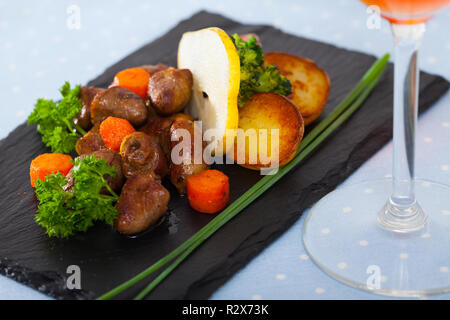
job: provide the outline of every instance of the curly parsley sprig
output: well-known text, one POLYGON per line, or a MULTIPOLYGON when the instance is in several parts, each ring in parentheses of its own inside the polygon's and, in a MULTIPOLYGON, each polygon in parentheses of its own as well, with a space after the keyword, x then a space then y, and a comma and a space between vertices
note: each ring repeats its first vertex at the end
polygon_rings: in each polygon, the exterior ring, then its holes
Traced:
POLYGON ((70 190, 66 190, 67 180, 61 173, 53 174, 46 177, 45 181, 37 180, 35 186, 36 195, 40 203, 38 207, 38 213, 35 217, 36 222, 46 229, 47 234, 51 237, 60 237, 64 238, 72 235, 76 232, 84 232, 97 221, 103 221, 112 226, 118 214, 118 210, 113 206, 119 197, 109 186, 104 177, 106 175, 114 176, 116 171, 113 167, 109 166, 104 159, 99 159, 92 155, 82 159, 76 158, 73 162, 72 176, 74 180, 74 187, 70 190), (101 194, 100 192, 104 187, 108 190, 110 194, 101 194))
POLYGON ((244 41, 235 33, 232 38, 238 52, 240 60, 240 89, 238 99, 238 104, 240 107, 244 106, 247 100, 251 100, 252 96, 256 93, 267 92, 277 93, 283 95, 290 95, 292 88, 290 81, 280 73, 280 71, 273 65, 264 66, 264 55, 262 49, 257 43, 256 39, 252 36, 248 41, 244 41))
POLYGON ((69 82, 65 82, 63 86, 59 89, 63 98, 58 102, 41 98, 36 103, 33 111, 28 118, 28 125, 37 124, 39 133, 41 133, 43 142, 46 146, 51 148, 54 153, 70 153, 74 150, 77 139, 86 133, 83 129, 76 125, 73 120, 79 113, 82 107, 78 97, 81 87, 78 85, 71 89, 69 82))

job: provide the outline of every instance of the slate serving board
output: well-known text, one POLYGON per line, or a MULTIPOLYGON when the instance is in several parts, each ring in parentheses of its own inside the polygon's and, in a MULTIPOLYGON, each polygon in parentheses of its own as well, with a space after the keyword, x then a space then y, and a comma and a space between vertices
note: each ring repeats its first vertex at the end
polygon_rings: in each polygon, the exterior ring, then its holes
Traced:
MULTIPOLYGON (((22 124, 0 143, 0 240, 0 273, 5 275, 58 299, 83 299, 96 297, 135 275, 174 249, 211 220, 213 216, 195 213, 189 208, 186 198, 178 196, 173 187, 166 183, 172 194, 168 215, 161 225, 140 237, 132 239, 120 235, 109 227, 99 225, 68 240, 49 239, 33 219, 37 204, 29 180, 29 163, 35 156, 48 151, 42 144, 35 128, 22 124), (81 267, 82 290, 67 290, 66 285, 66 270, 69 265, 77 265, 81 267)), ((220 230, 200 247, 158 287, 149 295, 149 299, 206 299, 221 285, 293 224, 308 207, 332 190, 391 138, 392 124, 392 65, 390 65, 382 80, 362 108, 331 137, 310 157, 220 230)), ((162 62, 175 66, 178 42, 183 32, 215 25, 226 30, 229 34, 253 32, 260 36, 265 51, 281 51, 311 58, 330 75, 331 90, 324 116, 330 112, 351 90, 375 59, 371 56, 338 48, 327 44, 293 36, 269 26, 244 25, 220 16, 203 11, 182 22, 163 36, 135 52, 109 68, 88 85, 107 87, 117 71, 132 66, 162 62)), ((443 78, 421 72, 420 89, 420 111, 424 111, 449 89, 449 83, 443 78)), ((259 174, 233 165, 219 167, 230 177, 232 201, 238 197, 260 179, 259 174)), ((143 285, 138 285, 119 297, 132 298, 143 285)))

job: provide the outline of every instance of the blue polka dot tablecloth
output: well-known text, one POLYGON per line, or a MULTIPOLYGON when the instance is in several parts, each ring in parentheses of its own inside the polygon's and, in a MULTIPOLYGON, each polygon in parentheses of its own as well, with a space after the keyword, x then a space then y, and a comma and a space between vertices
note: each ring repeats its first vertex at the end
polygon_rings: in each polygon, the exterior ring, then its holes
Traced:
MULTIPOLYGON (((10 131, 25 120, 38 97, 58 98, 57 88, 66 80, 76 83, 85 83, 100 74, 104 69, 135 50, 163 34, 180 21, 203 9, 219 13, 244 23, 270 24, 293 34, 380 56, 386 52, 392 52, 392 37, 387 22, 382 22, 380 28, 372 29, 367 28, 368 14, 364 5, 356 0, 282 0, 245 0, 210 1, 204 0, 127 1, 114 0, 14 1, 0 0, 0 99, 1 103, 0 138, 6 137, 10 131), (78 9, 81 19, 77 22, 68 18, 78 9)), ((378 299, 385 298, 348 287, 328 277, 306 255, 301 239, 305 214, 291 228, 212 295, 211 299, 378 299)), ((447 94, 420 118, 418 125, 416 176, 450 184, 450 94, 447 94)), ((420 69, 450 78, 450 10, 446 9, 428 24, 420 55, 420 69)), ((392 144, 388 143, 343 184, 390 176, 392 144)), ((4 277, 0 276, 0 299, 50 299, 40 293, 4 277)), ((449 299, 450 294, 432 297, 438 299, 449 299)), ((450 250, 450 243, 443 243, 444 249, 450 250)), ((345 262, 344 252, 341 260, 345 262)), ((442 268, 439 273, 449 269, 442 268)))

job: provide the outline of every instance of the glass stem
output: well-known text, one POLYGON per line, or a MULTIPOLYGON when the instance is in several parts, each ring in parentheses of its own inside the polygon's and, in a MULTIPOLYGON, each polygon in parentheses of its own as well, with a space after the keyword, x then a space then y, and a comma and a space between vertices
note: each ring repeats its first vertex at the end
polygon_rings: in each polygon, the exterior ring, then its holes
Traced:
POLYGON ((394 90, 394 101, 393 146, 394 150, 393 161, 393 192, 386 206, 378 219, 382 227, 389 230, 403 232, 413 231, 421 228, 425 225, 426 217, 416 201, 414 191, 415 132, 418 112, 418 87, 419 81, 418 52, 425 29, 425 24, 393 24, 392 27, 395 43, 394 90))

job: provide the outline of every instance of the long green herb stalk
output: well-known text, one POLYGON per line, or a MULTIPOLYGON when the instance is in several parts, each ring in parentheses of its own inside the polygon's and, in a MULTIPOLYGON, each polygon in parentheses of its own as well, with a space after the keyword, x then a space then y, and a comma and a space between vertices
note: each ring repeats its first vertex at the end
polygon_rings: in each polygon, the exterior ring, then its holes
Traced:
POLYGON ((265 176, 240 197, 231 204, 198 232, 173 251, 139 274, 101 296, 97 299, 102 300, 109 299, 119 294, 130 287, 144 279, 168 263, 176 258, 176 260, 170 265, 143 290, 134 298, 138 300, 143 298, 149 293, 162 281, 199 246, 207 239, 225 224, 239 213, 280 179, 319 146, 328 136, 354 113, 362 104, 368 96, 378 81, 388 62, 390 54, 386 54, 375 62, 348 96, 336 107, 334 111, 318 124, 303 140, 294 158, 287 164, 280 168, 276 174, 265 176))

